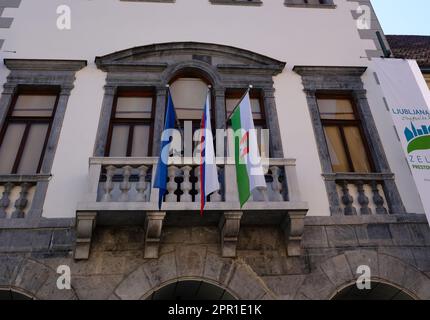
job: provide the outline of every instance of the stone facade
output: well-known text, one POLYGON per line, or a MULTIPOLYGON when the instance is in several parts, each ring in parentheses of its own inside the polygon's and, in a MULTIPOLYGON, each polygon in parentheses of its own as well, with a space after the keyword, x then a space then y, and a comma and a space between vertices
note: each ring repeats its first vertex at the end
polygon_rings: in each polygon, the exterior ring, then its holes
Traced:
POLYGON ((143 248, 143 228, 138 226, 130 227, 100 227, 95 230, 91 254, 88 260, 78 261, 73 260, 74 229, 49 229, 20 232, 1 230, 0 288, 14 289, 39 299, 145 299, 158 289, 170 283, 187 279, 202 280, 226 289, 237 299, 330 299, 338 292, 356 281, 358 265, 370 266, 372 280, 389 284, 402 290, 415 299, 430 299, 430 232, 426 221, 422 216, 408 215, 394 215, 379 217, 307 217, 303 242, 304 254, 298 257, 288 257, 282 247, 283 237, 276 227, 242 227, 239 239, 236 258, 222 258, 219 243, 219 230, 213 227, 196 227, 190 228, 166 227, 162 235, 159 259, 145 259, 143 248), (55 284, 60 275, 55 272, 60 265, 67 265, 71 267, 72 290, 59 290, 55 284))
MULTIPOLYGON (((58 59, 41 60, 26 53, 4 60, 5 75, 0 103, 0 127, 4 123, 12 100, 20 86, 56 86, 59 90, 60 101, 41 172, 32 176, 0 175, 0 210, 28 205, 22 198, 11 202, 8 187, 29 182, 37 187, 28 212, 19 218, 0 214, 0 290, 10 290, 37 299, 103 299, 124 300, 148 299, 156 291, 172 283, 190 280, 203 281, 221 288, 238 299, 331 299, 358 280, 360 266, 368 266, 372 282, 389 284, 415 299, 430 299, 430 230, 424 215, 410 209, 412 201, 397 189, 408 175, 388 163, 394 157, 384 151, 382 124, 374 119, 376 101, 371 101, 365 88, 368 57, 387 55, 388 45, 372 9, 372 29, 358 31, 357 40, 372 44, 367 50, 357 50, 357 57, 339 53, 339 57, 326 57, 302 61, 278 41, 267 48, 278 60, 247 49, 235 40, 220 41, 207 35, 207 43, 164 38, 164 43, 154 44, 138 39, 138 43, 117 40, 114 47, 109 33, 107 52, 90 51, 86 53, 60 54, 58 59), (178 77, 195 73, 212 87, 215 128, 224 128, 226 123, 226 90, 240 90, 251 86, 261 94, 267 126, 271 131, 270 144, 271 168, 266 181, 273 193, 262 200, 252 200, 243 207, 239 206, 234 164, 226 164, 218 171, 223 189, 207 204, 205 216, 199 217, 199 201, 191 201, 191 164, 175 167, 183 176, 169 175, 171 201, 165 201, 163 211, 158 212, 158 191, 151 187, 157 158, 105 158, 113 103, 120 88, 151 88, 155 98, 154 137, 161 136, 168 85, 178 77), (366 174, 333 172, 315 95, 323 91, 350 95, 357 106, 376 167, 374 172, 366 174), (58 289, 61 265, 69 267, 71 272, 71 289, 58 289), (348 184, 358 188, 358 209, 352 208, 353 200, 348 190, 348 184), (114 185, 125 197, 119 200, 109 197, 114 185), (140 192, 141 202, 136 202, 128 198, 129 190, 140 192), (114 51, 95 59, 94 63, 84 60, 63 60, 59 57, 88 59, 114 51), (322 183, 321 194, 314 193, 312 184, 322 183), (363 184, 371 186, 370 193, 364 194, 363 184), (306 150, 305 156, 289 143, 306 150), (78 124, 82 140, 75 139, 78 124), (175 201, 187 192, 187 200, 175 201), (69 151, 73 145, 86 149, 69 151), (57 200, 74 199, 65 205, 57 200), (58 157, 58 149, 64 146, 62 156, 58 157), (317 167, 315 175, 304 176, 317 167), (292 122, 299 122, 302 128, 292 126, 292 122), (291 154, 302 159, 284 158, 291 154), (312 197, 319 199, 309 206, 312 197), (175 196, 176 186, 182 194, 175 196), (315 162, 308 159, 314 152, 315 162), (181 190, 185 177, 187 186, 181 190), (99 196, 103 190, 106 200, 99 196), (341 183, 343 196, 338 192, 341 183), (306 215, 309 208, 314 215, 306 215), (88 184, 87 193, 82 190, 88 184)), ((335 16, 339 7, 346 8, 340 1, 324 1, 279 0, 283 10, 322 10, 335 16)), ((243 9, 260 10, 270 1, 212 1, 217 11, 224 4, 244 5, 243 9)), ((186 1, 124 1, 120 5, 130 2, 152 2, 161 6, 186 5, 186 1)), ((0 16, 5 8, 20 6, 20 0, 0 0, 0 16)), ((348 17, 354 25, 360 13, 347 7, 348 17)), ((369 0, 345 0, 349 4, 370 6, 369 0)), ((9 27, 12 19, 0 17, 0 28, 9 27)), ((160 145, 155 137, 151 154, 158 155, 160 145)), ((333 34, 325 40, 336 39, 335 46, 344 41, 333 34)), ((296 45, 301 48, 304 40, 298 37, 296 45)), ((33 7, 29 0, 26 4, 27 11, 33 7)))

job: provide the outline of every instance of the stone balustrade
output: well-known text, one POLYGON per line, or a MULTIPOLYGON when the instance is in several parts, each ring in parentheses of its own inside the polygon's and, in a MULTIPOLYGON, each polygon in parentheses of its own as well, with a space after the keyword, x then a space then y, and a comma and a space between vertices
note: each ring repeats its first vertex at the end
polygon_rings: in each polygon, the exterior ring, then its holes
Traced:
MULTIPOLYGON (((153 189, 157 158, 93 158, 90 162, 91 182, 93 189, 89 196, 89 201, 105 203, 158 203, 158 189, 153 189)), ((191 160, 186 158, 178 163, 174 161, 168 166, 167 193, 163 202, 170 203, 200 203, 200 167, 191 160)), ((294 161, 287 159, 273 159, 267 167, 265 176, 267 185, 265 190, 255 190, 249 202, 283 202, 289 200, 288 183, 286 172, 294 166, 294 161)), ((221 190, 210 195, 207 199, 207 203, 238 202, 235 171, 235 164, 227 161, 227 163, 217 165, 221 190), (227 190, 230 194, 226 197, 226 180, 230 181, 227 190)))
POLYGON ((158 158, 91 158, 89 169, 89 189, 84 200, 78 204, 76 225, 77 231, 75 254, 75 259, 88 259, 91 245, 93 230, 97 225, 139 224, 144 225, 144 257, 149 258, 157 258, 164 225, 189 227, 196 225, 217 225, 220 231, 222 256, 234 258, 241 225, 276 225, 285 233, 287 254, 291 256, 301 255, 301 242, 304 226, 304 218, 308 209, 308 204, 301 201, 294 159, 270 159, 265 169, 266 188, 254 191, 249 201, 242 208, 240 205, 236 177, 236 169, 233 159, 218 159, 217 163, 220 191, 207 196, 204 215, 200 216, 200 166, 187 158, 169 158, 167 184, 167 191, 160 211, 158 204, 159 190, 153 187, 158 158))
POLYGON ((390 177, 386 177, 382 174, 342 174, 337 176, 335 180, 340 204, 343 214, 347 216, 358 215, 387 214, 389 213, 389 204, 386 197, 384 189, 384 184, 386 179, 393 179, 390 177))
POLYGON ((0 175, 0 219, 25 219, 29 210, 30 210, 35 191, 37 180, 37 176, 4 175, 0 175))

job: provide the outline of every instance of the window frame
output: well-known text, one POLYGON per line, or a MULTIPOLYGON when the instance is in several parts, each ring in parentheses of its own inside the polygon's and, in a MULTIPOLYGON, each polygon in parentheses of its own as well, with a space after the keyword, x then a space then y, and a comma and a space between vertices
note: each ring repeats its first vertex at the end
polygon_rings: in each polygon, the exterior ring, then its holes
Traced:
MULTIPOLYGON (((339 130, 343 148, 346 156, 348 168, 348 173, 368 173, 375 172, 375 164, 373 160, 368 140, 366 138, 360 115, 356 104, 353 98, 349 94, 331 93, 317 93, 316 96, 317 106, 319 118, 322 126, 327 150, 329 150, 327 138, 325 131, 325 127, 334 127, 339 130), (360 172, 355 169, 354 166, 345 133, 344 131, 345 127, 356 127, 359 131, 360 135, 368 162, 370 168, 370 172, 360 172), (350 101, 355 119, 351 120, 343 119, 322 119, 320 111, 318 101, 323 99, 332 100, 346 99, 350 101)), ((333 172, 344 173, 333 170, 333 164, 330 158, 331 167, 333 172)))
POLYGON ((4 121, 0 130, 0 148, 1 148, 9 126, 11 124, 21 123, 25 124, 25 128, 15 158, 10 174, 14 175, 19 174, 18 171, 26 146, 28 139, 29 132, 31 128, 32 124, 42 123, 48 125, 36 172, 33 174, 39 174, 41 170, 43 163, 49 138, 50 137, 53 123, 56 113, 59 101, 60 93, 60 88, 57 86, 19 86, 13 96, 4 121), (24 95, 43 96, 56 96, 55 101, 51 116, 47 117, 28 116, 22 117, 14 116, 12 115, 19 97, 24 95))
POLYGON ((154 134, 154 124, 156 104, 156 94, 153 89, 143 88, 119 88, 116 93, 113 102, 111 116, 110 116, 108 133, 105 150, 105 157, 110 157, 111 146, 112 142, 113 130, 115 125, 125 125, 129 126, 129 130, 127 141, 126 156, 124 157, 131 157, 134 134, 134 127, 137 125, 149 125, 149 131, 147 156, 152 157, 152 149, 154 134), (116 118, 116 114, 118 101, 120 97, 133 97, 152 98, 151 118, 116 118))

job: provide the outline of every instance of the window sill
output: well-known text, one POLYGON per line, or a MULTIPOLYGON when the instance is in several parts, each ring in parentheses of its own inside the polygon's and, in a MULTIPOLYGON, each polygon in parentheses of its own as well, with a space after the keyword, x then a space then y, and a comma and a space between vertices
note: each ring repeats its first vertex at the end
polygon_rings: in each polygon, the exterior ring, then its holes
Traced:
POLYGON ((256 1, 238 0, 234 1, 230 0, 210 0, 211 3, 217 5, 233 5, 252 6, 262 6, 264 2, 260 1, 256 1))

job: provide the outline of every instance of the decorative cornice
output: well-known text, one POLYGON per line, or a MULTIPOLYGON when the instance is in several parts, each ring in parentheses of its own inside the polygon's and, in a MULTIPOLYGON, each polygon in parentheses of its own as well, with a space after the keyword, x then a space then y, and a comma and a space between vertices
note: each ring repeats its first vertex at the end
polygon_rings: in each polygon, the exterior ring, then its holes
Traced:
POLYGON ((199 52, 212 56, 227 55, 235 58, 250 61, 247 65, 256 66, 266 66, 270 69, 278 69, 282 71, 286 63, 251 51, 230 46, 209 43, 189 42, 173 42, 168 43, 154 44, 127 49, 96 58, 95 61, 98 67, 101 67, 118 63, 128 63, 131 65, 135 65, 139 62, 129 60, 137 60, 136 57, 137 57, 143 60, 146 56, 152 56, 161 54, 165 55, 169 52, 174 53, 175 51, 182 54, 185 52, 192 54, 199 52))
POLYGON ((96 63, 97 67, 103 71, 108 72, 162 72, 168 67, 168 63, 153 63, 145 62, 147 63, 137 62, 113 62, 107 61, 105 62, 101 59, 96 58, 96 63))
POLYGON ((343 67, 337 66, 295 66, 292 70, 302 76, 314 76, 318 75, 333 76, 358 76, 358 77, 362 76, 367 69, 367 67, 341 66, 343 67))
POLYGON ((33 59, 4 59, 4 63, 9 70, 16 70, 39 71, 72 71, 76 72, 87 66, 87 60, 55 60, 33 59))

